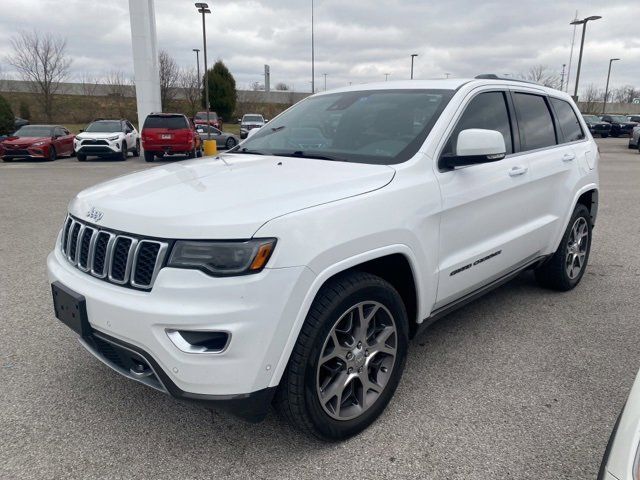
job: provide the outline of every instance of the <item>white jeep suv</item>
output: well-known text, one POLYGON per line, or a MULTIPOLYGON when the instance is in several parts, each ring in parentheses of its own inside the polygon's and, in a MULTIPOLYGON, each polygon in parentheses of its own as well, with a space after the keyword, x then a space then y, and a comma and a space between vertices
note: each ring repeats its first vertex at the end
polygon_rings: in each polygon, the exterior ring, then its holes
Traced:
POLYGON ((86 129, 76 136, 74 142, 74 150, 79 161, 86 161, 88 156, 109 157, 115 157, 120 160, 126 160, 129 152, 133 152, 133 157, 138 157, 140 153, 140 137, 138 132, 134 126, 126 119, 114 120, 107 120, 102 119, 91 122, 86 129))
POLYGON ((109 181, 79 193, 70 203, 67 217, 47 263, 57 317, 75 331, 88 351, 123 375, 174 396, 225 408, 253 422, 262 419, 272 401, 299 428, 325 439, 346 438, 363 430, 383 412, 397 388, 405 363, 410 339, 431 322, 527 269, 534 269, 540 285, 565 292, 579 284, 587 265, 598 202, 598 148, 569 95, 532 83, 485 78, 394 82, 352 87, 316 94, 295 105, 230 152, 214 157, 164 166, 109 181))

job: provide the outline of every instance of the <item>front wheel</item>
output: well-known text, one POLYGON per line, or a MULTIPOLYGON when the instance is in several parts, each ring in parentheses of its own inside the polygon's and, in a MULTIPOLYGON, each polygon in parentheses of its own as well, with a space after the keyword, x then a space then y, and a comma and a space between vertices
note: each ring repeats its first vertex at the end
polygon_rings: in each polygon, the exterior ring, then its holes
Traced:
POLYGON ((230 149, 236 146, 237 142, 236 141, 233 137, 229 137, 231 138, 228 138, 225 144, 227 149, 230 149))
POLYGON ((128 153, 127 146, 126 142, 123 141, 121 147, 121 151, 116 157, 117 160, 122 161, 126 161, 128 153))
POLYGON ((83 162, 87 160, 87 158, 86 154, 79 152, 76 155, 77 160, 81 162, 83 162))
POLYGON ((57 157, 57 153, 56 152, 55 147, 51 146, 49 149, 49 155, 47 159, 49 161, 55 161, 57 157))
POLYGON ((299 428, 322 439, 335 440, 348 438, 366 429, 384 410, 394 394, 404 369, 408 345, 408 320, 405 307, 398 292, 382 278, 364 272, 354 272, 336 277, 321 288, 310 309, 280 383, 276 397, 276 407, 287 419, 299 428))
POLYGON ((607 138, 609 135, 610 134, 604 133, 602 135, 601 133, 601 138, 607 138))
POLYGON ((580 281, 586 269, 590 252, 592 232, 592 225, 589 211, 584 205, 578 204, 574 211, 558 248, 551 258, 535 270, 537 282, 542 286, 560 291, 567 291, 573 289, 580 281))

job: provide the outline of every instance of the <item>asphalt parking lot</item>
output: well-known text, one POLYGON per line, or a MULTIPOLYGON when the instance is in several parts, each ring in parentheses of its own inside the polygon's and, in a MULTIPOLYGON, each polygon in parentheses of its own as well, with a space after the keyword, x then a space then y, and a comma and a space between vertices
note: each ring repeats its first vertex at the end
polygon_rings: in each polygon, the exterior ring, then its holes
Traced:
POLYGON ((344 443, 326 444, 302 436, 274 414, 261 424, 250 425, 221 413, 211 413, 121 378, 84 351, 69 329, 54 318, 44 264, 64 217, 66 204, 77 191, 105 179, 154 166, 137 157, 126 162, 59 160, 53 163, 20 162, 0 163, 0 479, 53 478, 222 478, 245 479, 319 478, 550 479, 595 479, 606 442, 640 364, 640 153, 627 149, 627 139, 598 139, 602 155, 600 208, 589 267, 580 287, 564 295, 539 289, 529 273, 438 322, 413 343, 404 377, 392 403, 380 420, 361 435, 344 443))

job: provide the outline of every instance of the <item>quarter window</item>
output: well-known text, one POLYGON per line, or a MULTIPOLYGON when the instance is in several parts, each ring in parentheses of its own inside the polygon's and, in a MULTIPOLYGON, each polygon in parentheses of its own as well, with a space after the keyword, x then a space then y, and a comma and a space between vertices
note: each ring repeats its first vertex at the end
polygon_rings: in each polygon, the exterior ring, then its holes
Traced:
POLYGON ((575 112, 569 103, 563 100, 552 98, 550 100, 552 104, 559 122, 560 127, 564 135, 564 142, 570 142, 580 140, 585 138, 585 136, 575 112))
POLYGON ((544 97, 538 95, 519 93, 515 93, 513 97, 517 115, 521 146, 521 151, 527 151, 551 146, 557 143, 555 130, 553 120, 548 106, 544 97))
POLYGON ((456 126, 443 151, 443 155, 455 155, 455 146, 457 142, 458 135, 462 130, 471 129, 486 129, 499 131, 504 137, 507 154, 513 153, 513 148, 511 124, 507 107, 505 96, 503 92, 486 92, 478 95, 470 101, 456 126))

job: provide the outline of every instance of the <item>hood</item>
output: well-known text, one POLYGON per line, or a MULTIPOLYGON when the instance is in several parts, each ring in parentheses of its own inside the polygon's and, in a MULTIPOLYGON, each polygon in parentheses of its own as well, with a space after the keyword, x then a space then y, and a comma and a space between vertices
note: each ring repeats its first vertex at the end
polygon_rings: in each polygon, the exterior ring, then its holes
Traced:
POLYGON ((87 139, 105 139, 113 136, 122 134, 122 132, 115 131, 117 132, 82 132, 75 137, 80 140, 87 139))
POLYGON ((288 213, 372 191, 384 187, 392 180, 396 170, 389 166, 360 164, 310 159, 234 154, 228 154, 166 165, 111 180, 81 192, 70 204, 68 211, 82 220, 87 220, 86 214, 92 207, 104 213, 99 225, 130 233, 163 238, 216 239, 250 238, 265 222, 288 213))
POLYGON ((5 145, 30 145, 37 142, 42 141, 49 141, 52 139, 49 137, 22 137, 10 136, 1 141, 5 145))

